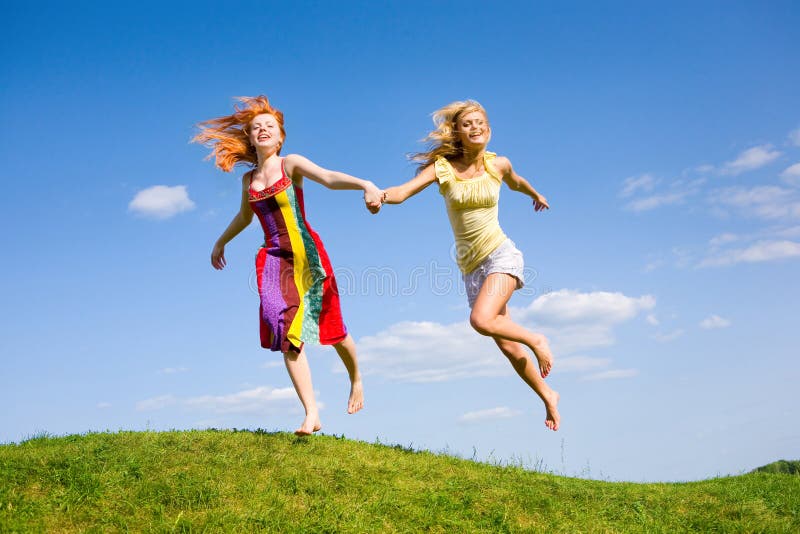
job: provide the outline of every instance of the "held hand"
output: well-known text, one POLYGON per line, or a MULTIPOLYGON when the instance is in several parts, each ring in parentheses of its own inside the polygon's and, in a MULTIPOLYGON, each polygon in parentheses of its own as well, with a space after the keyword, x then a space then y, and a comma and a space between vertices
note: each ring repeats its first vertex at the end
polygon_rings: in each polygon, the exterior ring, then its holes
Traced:
POLYGON ((224 268, 226 264, 226 261, 224 255, 224 246, 217 243, 215 243, 211 256, 211 264, 215 269, 220 270, 224 268))
POLYGON ((365 191, 364 198, 366 207, 372 214, 376 214, 380 211, 382 204, 382 200, 384 195, 382 191, 376 187, 371 187, 365 191))
POLYGON ((535 213, 546 209, 549 209, 549 205, 546 199, 542 194, 536 193, 533 197, 533 202, 535 213))

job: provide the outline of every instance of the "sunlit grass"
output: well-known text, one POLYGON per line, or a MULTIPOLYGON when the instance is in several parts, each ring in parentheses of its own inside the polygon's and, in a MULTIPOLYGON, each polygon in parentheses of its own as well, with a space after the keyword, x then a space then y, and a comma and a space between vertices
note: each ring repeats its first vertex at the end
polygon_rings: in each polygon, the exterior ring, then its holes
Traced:
POLYGON ((606 532, 800 532, 800 476, 756 473, 683 484, 644 484, 604 482, 562 477, 515 467, 491 465, 403 447, 364 443, 331 436, 298 437, 284 433, 215 431, 101 433, 61 437, 40 436, 22 443, 0 446, 0 532, 120 532, 124 531, 187 532, 606 532))

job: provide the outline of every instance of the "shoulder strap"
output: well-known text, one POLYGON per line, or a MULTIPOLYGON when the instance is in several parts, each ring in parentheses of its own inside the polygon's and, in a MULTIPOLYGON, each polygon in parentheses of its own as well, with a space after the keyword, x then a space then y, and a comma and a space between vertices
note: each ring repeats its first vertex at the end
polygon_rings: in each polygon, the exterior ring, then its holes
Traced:
POLYGON ((440 186, 444 185, 446 183, 453 181, 455 178, 452 167, 445 157, 441 156, 438 156, 434 164, 435 170, 435 174, 440 186))
POLYGON ((497 170, 494 165, 494 161, 496 157, 496 153, 486 151, 484 154, 484 166, 486 170, 491 176, 497 180, 502 182, 502 176, 497 170))
POLYGON ((285 157, 280 157, 281 163, 281 169, 282 175, 281 179, 285 179, 287 178, 291 179, 291 177, 287 174, 285 166, 285 157))

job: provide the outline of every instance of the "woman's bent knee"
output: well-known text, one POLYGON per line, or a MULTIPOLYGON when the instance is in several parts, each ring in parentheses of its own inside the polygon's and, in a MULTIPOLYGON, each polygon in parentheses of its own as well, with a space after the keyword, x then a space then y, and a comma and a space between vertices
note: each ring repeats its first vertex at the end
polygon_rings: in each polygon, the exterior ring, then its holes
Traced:
POLYGON ((483 335, 488 336, 492 334, 493 330, 493 318, 488 317, 478 314, 474 313, 470 315, 470 325, 479 333, 483 335))

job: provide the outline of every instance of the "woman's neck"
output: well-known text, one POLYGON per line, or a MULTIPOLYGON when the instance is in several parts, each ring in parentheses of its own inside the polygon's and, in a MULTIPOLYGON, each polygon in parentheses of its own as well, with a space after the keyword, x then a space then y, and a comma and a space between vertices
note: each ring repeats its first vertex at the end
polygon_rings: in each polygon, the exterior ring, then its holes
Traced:
POLYGON ((478 162, 482 162, 485 151, 485 147, 476 148, 472 149, 464 147, 462 147, 461 162, 468 166, 474 164, 478 162))
POLYGON ((256 167, 257 170, 261 170, 267 167, 272 162, 276 159, 280 159, 276 151, 263 152, 257 151, 258 161, 256 167))

